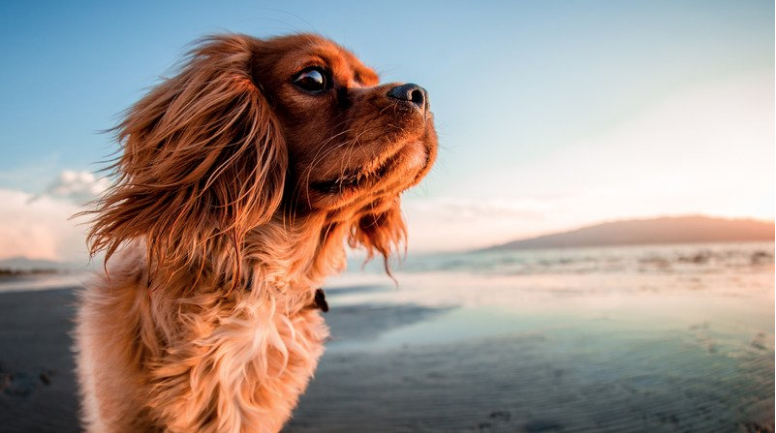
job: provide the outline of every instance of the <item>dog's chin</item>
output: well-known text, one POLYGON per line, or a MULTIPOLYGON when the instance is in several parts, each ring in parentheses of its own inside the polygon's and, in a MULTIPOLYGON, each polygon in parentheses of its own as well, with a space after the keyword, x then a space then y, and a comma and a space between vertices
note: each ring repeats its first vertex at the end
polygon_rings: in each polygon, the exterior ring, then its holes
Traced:
POLYGON ((375 195, 398 194, 419 182, 428 167, 432 162, 430 149, 426 144, 420 141, 416 141, 400 146, 398 151, 378 158, 362 167, 356 167, 346 168, 337 176, 313 182, 309 185, 309 196, 314 199, 315 207, 324 208, 337 207, 348 203, 360 197, 375 195))

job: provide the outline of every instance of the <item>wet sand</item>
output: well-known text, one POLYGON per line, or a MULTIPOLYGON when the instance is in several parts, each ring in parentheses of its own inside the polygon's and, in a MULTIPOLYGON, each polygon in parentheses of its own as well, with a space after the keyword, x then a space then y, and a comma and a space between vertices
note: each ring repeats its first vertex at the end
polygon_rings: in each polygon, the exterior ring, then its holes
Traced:
MULTIPOLYGON (((410 286, 400 290, 388 285, 348 285, 326 291, 332 311, 325 316, 334 334, 315 377, 284 432, 702 432, 774 432, 774 358, 772 288, 764 294, 770 305, 745 297, 719 298, 711 292, 686 297, 630 297, 604 314, 589 305, 605 303, 592 295, 584 294, 585 304, 568 304, 587 313, 577 316, 561 305, 565 292, 542 308, 508 313, 489 306, 471 307, 455 297, 471 291, 470 282, 456 278, 442 283, 444 299, 453 300, 452 305, 426 303, 423 292, 410 286), (637 317, 633 305, 650 310, 681 311, 687 322, 656 321, 654 317, 637 317), (737 320, 719 322, 715 304, 737 320), (467 291, 455 294, 455 280, 467 291)), ((79 432, 72 356, 70 351, 74 293, 71 289, 0 293, 0 432, 79 432)), ((488 279, 487 284, 497 290, 497 281, 488 279)))
MULTIPOLYGON (((77 390, 74 375, 74 363, 71 350, 75 292, 74 287, 32 291, 13 291, 0 294, 0 432, 79 432, 77 390)), ((445 310, 408 306, 370 306, 354 307, 341 308, 327 316, 330 325, 338 338, 357 341, 368 340, 388 329, 417 322, 445 310)), ((328 366, 322 363, 322 370, 328 366)))
POLYGON ((70 289, 55 289, 40 291, 5 293, 0 294, 0 432, 80 432, 77 415, 78 405, 74 375, 74 362, 70 351, 72 340, 69 334, 72 329, 72 319, 74 312, 74 291, 70 289))
MULTIPOLYGON (((425 314, 425 319, 370 336, 340 335, 335 320, 331 320, 335 340, 330 344, 316 376, 285 432, 770 432, 774 431, 774 358, 772 333, 723 327, 717 322, 695 317, 682 299, 662 299, 662 306, 667 309, 684 307, 690 317, 685 325, 657 323, 644 328, 642 318, 628 318, 635 314, 625 310, 621 316, 594 314, 586 318, 544 310, 535 315, 525 312, 518 317, 493 308, 437 308, 414 306, 425 314)), ((347 305, 334 290, 329 292, 334 312, 340 303, 347 305)), ((692 301, 711 316, 717 315, 705 302, 692 301)), ((373 299, 380 290, 364 287, 373 299)), ((385 297, 398 296, 388 288, 383 288, 385 297)), ((735 302, 726 301, 726 309, 736 310, 735 302)), ((354 288, 346 288, 348 296, 358 294, 354 288)), ((377 311, 391 308, 382 304, 377 311)))

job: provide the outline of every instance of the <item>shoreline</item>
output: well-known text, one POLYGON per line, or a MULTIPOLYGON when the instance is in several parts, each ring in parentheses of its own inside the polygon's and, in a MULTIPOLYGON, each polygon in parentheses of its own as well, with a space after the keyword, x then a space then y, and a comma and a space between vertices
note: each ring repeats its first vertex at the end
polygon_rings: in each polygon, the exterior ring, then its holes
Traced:
MULTIPOLYGON (((463 280, 457 273, 443 278, 435 274, 432 279, 404 276, 402 290, 372 281, 326 288, 330 311, 324 315, 333 336, 306 393, 283 432, 506 432, 545 433, 583 431, 612 432, 736 431, 774 432, 774 381, 773 276, 742 279, 739 291, 731 291, 731 281, 713 276, 689 286, 668 287, 663 291, 623 290, 601 284, 601 278, 573 277, 598 287, 597 292, 563 290, 570 276, 548 276, 559 289, 535 285, 544 280, 525 275, 510 281, 475 275, 463 280), (470 294, 491 301, 490 307, 466 302, 470 294)), ((76 291, 70 286, 41 290, 0 292, 0 420, 0 432, 80 432, 71 335, 76 291)))

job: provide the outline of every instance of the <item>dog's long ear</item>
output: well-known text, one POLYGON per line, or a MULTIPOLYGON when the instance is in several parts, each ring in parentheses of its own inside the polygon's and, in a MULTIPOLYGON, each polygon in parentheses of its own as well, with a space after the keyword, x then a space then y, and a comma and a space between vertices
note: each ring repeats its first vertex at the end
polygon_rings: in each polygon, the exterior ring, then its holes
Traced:
POLYGON ((349 238, 349 245, 354 248, 362 245, 367 251, 367 260, 371 260, 378 253, 383 256, 386 270, 390 275, 390 269, 388 265, 388 259, 392 252, 398 252, 402 245, 406 245, 407 229, 401 211, 399 197, 394 200, 377 205, 369 212, 362 216, 352 225, 349 238))
POLYGON ((129 110, 125 120, 115 129, 124 152, 112 167, 118 176, 116 183, 99 202, 89 240, 92 253, 106 249, 106 261, 123 242, 142 236, 146 238, 150 258, 158 267, 169 260, 179 265, 207 252, 216 263, 235 262, 227 259, 235 254, 239 265, 241 245, 247 231, 268 221, 280 204, 287 167, 287 153, 278 122, 250 74, 257 41, 241 34, 206 38, 191 52, 178 75, 163 82, 129 110))

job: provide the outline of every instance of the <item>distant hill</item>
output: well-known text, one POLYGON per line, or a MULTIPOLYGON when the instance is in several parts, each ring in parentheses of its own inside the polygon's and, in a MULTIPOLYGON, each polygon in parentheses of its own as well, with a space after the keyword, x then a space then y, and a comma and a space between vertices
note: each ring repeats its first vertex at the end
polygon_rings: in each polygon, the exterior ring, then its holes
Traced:
POLYGON ((652 219, 627 220, 612 222, 586 227, 571 231, 514 241, 484 249, 485 250, 507 250, 612 246, 687 243, 774 241, 774 222, 740 219, 735 220, 697 216, 687 216, 685 217, 668 217, 652 219))
POLYGON ((22 256, 0 260, 0 270, 17 273, 44 272, 64 272, 74 270, 80 270, 84 269, 84 265, 47 260, 37 259, 30 259, 22 256))

